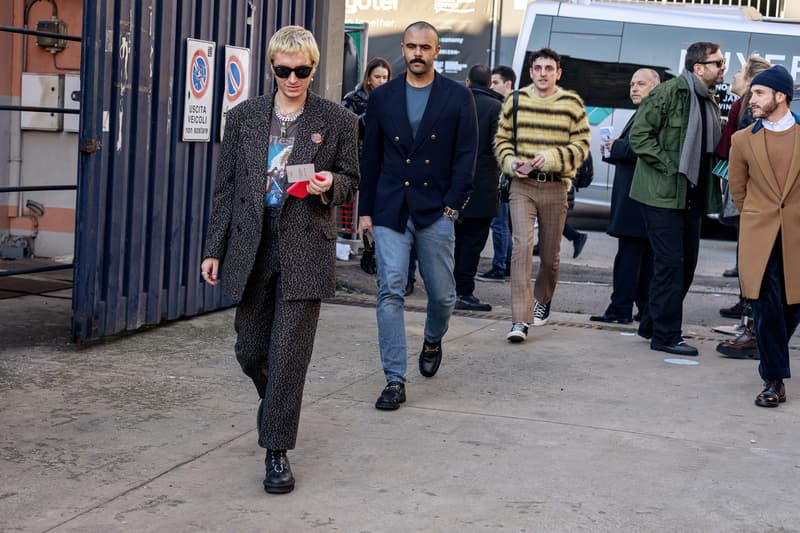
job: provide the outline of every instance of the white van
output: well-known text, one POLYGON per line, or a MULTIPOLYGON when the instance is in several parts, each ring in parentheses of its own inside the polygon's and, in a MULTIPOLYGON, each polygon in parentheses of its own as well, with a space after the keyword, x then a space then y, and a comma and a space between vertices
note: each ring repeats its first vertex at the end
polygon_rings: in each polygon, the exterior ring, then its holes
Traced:
MULTIPOLYGON (((513 68, 520 76, 519 87, 529 84, 530 52, 548 46, 561 54, 563 74, 559 86, 577 91, 584 99, 592 128, 592 147, 595 175, 592 185, 576 195, 576 214, 608 214, 614 169, 600 160, 598 127, 612 125, 618 134, 634 111, 629 96, 629 80, 635 70, 642 67, 653 68, 661 73, 662 81, 680 74, 688 45, 699 40, 719 43, 726 58, 725 82, 718 87, 721 110, 726 113, 735 97, 727 92, 734 75, 752 54, 759 54, 773 63, 785 66, 796 80, 800 74, 800 24, 760 20, 760 15, 752 8, 644 3, 636 2, 615 3, 584 1, 580 3, 536 1, 529 4, 515 50, 513 68)), ((800 98, 795 98, 792 105, 796 113, 800 109, 800 98)))

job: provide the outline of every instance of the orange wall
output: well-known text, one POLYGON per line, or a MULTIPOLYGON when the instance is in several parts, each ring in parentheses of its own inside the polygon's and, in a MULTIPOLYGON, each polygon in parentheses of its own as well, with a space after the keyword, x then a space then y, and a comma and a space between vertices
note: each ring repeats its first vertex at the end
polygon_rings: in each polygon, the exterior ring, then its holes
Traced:
MULTIPOLYGON (((4 32, 0 32, 0 73, 4 73, 0 77, 0 96, 6 96, 11 95, 11 80, 13 76, 7 75, 12 73, 12 63, 14 39, 14 34, 4 32)), ((13 26, 13 14, 15 6, 10 9, 0 9, 0 25, 7 26, 13 26)))
MULTIPOLYGON (((80 68, 81 43, 68 41, 65 49, 55 55, 55 61, 60 69, 54 64, 54 55, 36 45, 36 36, 15 36, 21 41, 22 37, 27 40, 27 59, 26 72, 41 73, 78 73, 80 68)), ((58 18, 66 22, 68 35, 80 36, 82 32, 82 13, 83 5, 82 0, 55 0, 58 8, 58 18)), ((37 21, 49 19, 52 15, 52 5, 49 0, 41 0, 31 6, 28 21, 28 29, 36 29, 37 21)), ((12 72, 12 94, 19 95, 21 84, 21 45, 15 49, 12 60, 14 65, 12 72)), ((13 9, 13 26, 23 28, 25 0, 12 0, 14 4, 13 9)))
MULTIPOLYGON (((74 208, 67 208, 47 207, 44 217, 39 217, 39 225, 38 229, 41 231, 49 231, 63 233, 74 233, 76 216, 74 208)), ((7 206, 8 212, 14 214, 15 218, 7 220, 5 224, 6 229, 29 231, 33 229, 32 221, 24 217, 16 217, 16 206, 7 206)), ((30 214, 26 209, 25 214, 30 214)), ((5 210, 2 206, 0 210, 5 210)))

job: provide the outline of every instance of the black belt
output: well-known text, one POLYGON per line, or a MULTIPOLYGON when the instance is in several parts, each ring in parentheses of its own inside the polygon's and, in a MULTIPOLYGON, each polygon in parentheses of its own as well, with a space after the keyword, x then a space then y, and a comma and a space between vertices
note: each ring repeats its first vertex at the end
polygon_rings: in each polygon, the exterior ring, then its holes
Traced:
POLYGON ((552 182, 561 181, 561 176, 556 174, 540 172, 533 171, 529 173, 528 177, 539 182, 552 182))

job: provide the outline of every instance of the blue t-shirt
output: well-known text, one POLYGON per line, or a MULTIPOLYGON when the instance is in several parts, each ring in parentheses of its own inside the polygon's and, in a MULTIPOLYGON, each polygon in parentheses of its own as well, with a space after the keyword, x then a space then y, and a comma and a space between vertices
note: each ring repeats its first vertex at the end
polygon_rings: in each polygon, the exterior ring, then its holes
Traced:
POLYGON ((415 88, 406 82, 406 98, 409 123, 411 127, 413 137, 415 138, 417 131, 422 119, 432 88, 433 83, 421 88, 415 88))

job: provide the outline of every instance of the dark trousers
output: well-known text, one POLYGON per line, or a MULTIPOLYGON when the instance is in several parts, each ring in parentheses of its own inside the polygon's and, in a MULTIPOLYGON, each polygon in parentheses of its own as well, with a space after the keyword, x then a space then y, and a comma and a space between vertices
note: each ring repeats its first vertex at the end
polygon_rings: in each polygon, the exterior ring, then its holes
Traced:
POLYGON ((573 242, 581 233, 578 231, 568 223, 565 223, 564 228, 562 234, 568 241, 573 242))
POLYGON ((646 314, 642 318, 639 328, 640 333, 652 335, 652 341, 661 344, 673 344, 681 340, 682 311, 683 301, 692 283, 698 256, 702 210, 695 204, 692 209, 685 210, 642 206, 646 229, 653 253, 653 271, 646 314))
POLYGON ((613 289, 610 303, 606 311, 607 314, 631 318, 634 302, 642 316, 647 315, 647 303, 649 295, 650 283, 653 273, 653 254, 648 238, 632 237, 618 237, 618 250, 614 260, 613 275, 613 289))
POLYGON ((756 340, 760 355, 759 373, 764 381, 791 378, 788 343, 800 322, 800 304, 787 304, 786 297, 781 238, 779 233, 765 269, 758 299, 752 301, 752 305, 756 340))
POLYGON ((468 296, 473 294, 475 286, 475 277, 481 253, 485 246, 488 238, 492 217, 485 218, 464 218, 455 223, 455 259, 454 274, 456 285, 456 295, 461 296, 468 296))
POLYGON ((264 401, 259 439, 259 446, 273 450, 294 449, 298 428, 305 378, 312 351, 321 305, 320 300, 287 301, 283 296, 280 286, 281 279, 277 249, 277 235, 278 219, 265 215, 265 221, 258 253, 241 301, 237 307, 234 325, 237 335, 235 353, 243 372, 252 379, 259 396, 264 401))

